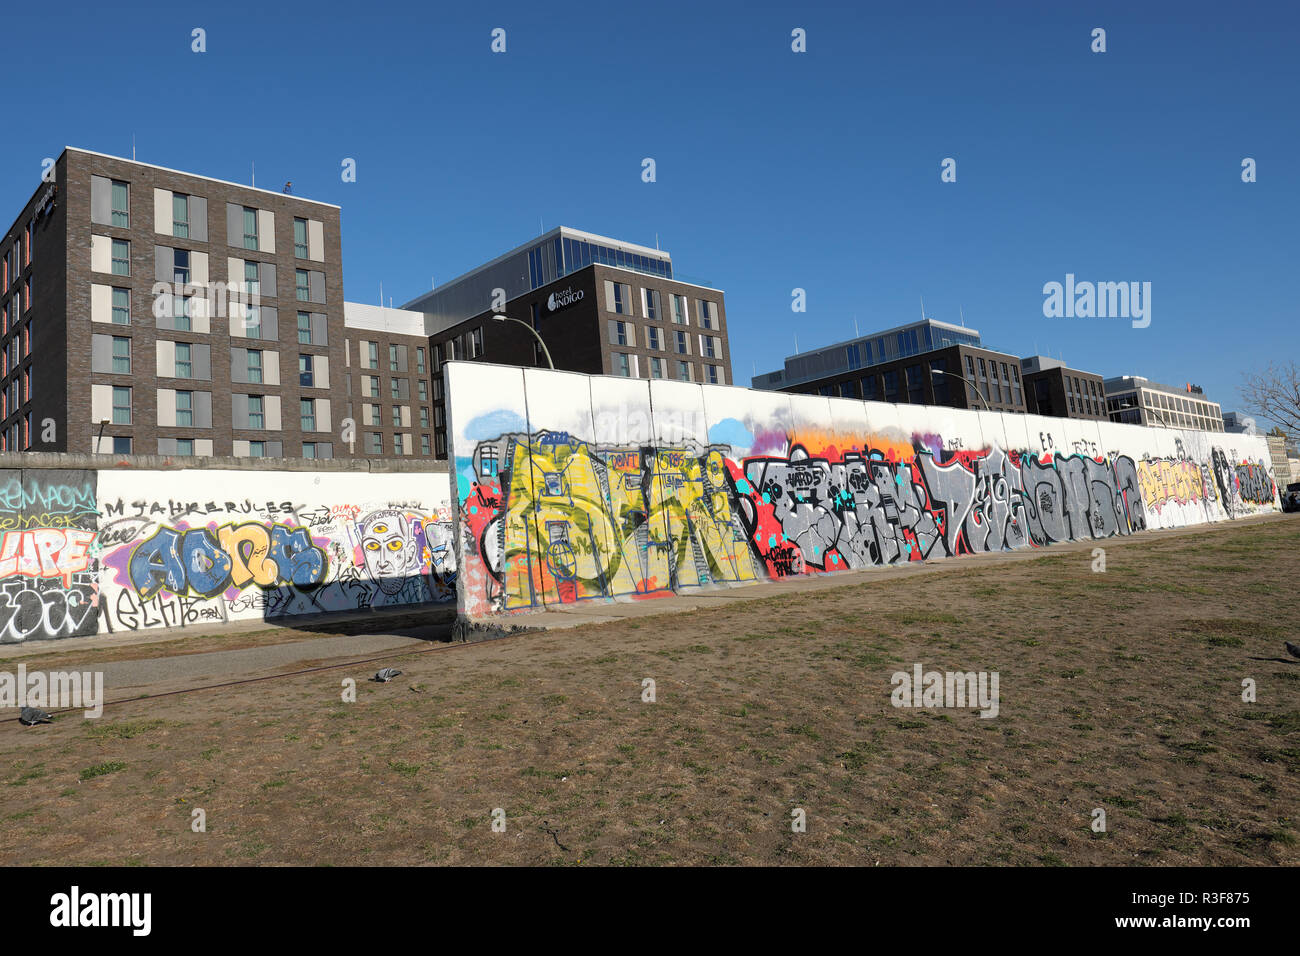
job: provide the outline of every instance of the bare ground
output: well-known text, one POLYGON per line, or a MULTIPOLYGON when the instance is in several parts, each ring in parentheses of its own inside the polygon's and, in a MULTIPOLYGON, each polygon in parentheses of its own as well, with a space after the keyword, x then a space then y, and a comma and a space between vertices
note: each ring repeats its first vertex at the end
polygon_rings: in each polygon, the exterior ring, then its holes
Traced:
POLYGON ((7 864, 706 864, 1296 864, 1300 797, 1300 662, 1288 659, 1282 639, 1297 640, 1300 516, 1173 537, 1144 536, 1107 546, 1107 571, 1093 574, 1087 550, 998 565, 952 562, 940 574, 877 576, 868 583, 468 645, 437 645, 387 662, 405 672, 392 684, 365 683, 374 666, 346 668, 118 705, 96 721, 68 714, 38 729, 0 723, 0 860, 7 864), (919 662, 929 669, 998 671, 1002 712, 983 720, 972 710, 903 710, 890 706, 891 674, 919 662), (357 678, 357 704, 339 700, 344 677, 357 678), (807 833, 791 833, 791 811, 807 813, 807 833), (656 681, 657 702, 641 702, 643 678, 656 681), (193 809, 206 811, 207 833, 191 832, 193 809), (1090 829, 1095 807, 1106 810, 1107 833, 1090 829), (1241 701, 1245 678, 1257 684, 1258 703, 1241 701), (506 832, 492 832, 493 809, 505 810, 506 832))

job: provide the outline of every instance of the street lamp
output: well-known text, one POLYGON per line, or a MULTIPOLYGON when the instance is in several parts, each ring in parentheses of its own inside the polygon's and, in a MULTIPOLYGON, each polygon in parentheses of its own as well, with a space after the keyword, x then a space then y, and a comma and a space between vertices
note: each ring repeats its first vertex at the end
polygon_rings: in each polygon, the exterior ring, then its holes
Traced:
POLYGON ((976 385, 964 376, 943 370, 931 368, 931 375, 945 375, 957 378, 969 385, 976 395, 984 405, 986 410, 993 411, 984 398, 976 385))
POLYGON ((550 368, 554 371, 555 367, 548 349, 537 330, 528 323, 521 320, 503 315, 498 314, 492 316, 493 320, 500 321, 509 321, 518 323, 527 329, 536 339, 541 346, 550 368))
MULTIPOLYGON (((1172 426, 1164 419, 1162 414, 1154 407, 1150 407, 1145 410, 1155 415, 1163 427, 1172 428, 1172 426)), ((1130 409, 1142 411, 1142 407, 1130 402, 1118 406, 1120 410, 1126 410, 1130 409)))
POLYGON ((108 419, 103 419, 100 423, 100 427, 96 445, 96 453, 103 453, 99 450, 102 446, 102 439, 105 426, 110 423, 108 419))

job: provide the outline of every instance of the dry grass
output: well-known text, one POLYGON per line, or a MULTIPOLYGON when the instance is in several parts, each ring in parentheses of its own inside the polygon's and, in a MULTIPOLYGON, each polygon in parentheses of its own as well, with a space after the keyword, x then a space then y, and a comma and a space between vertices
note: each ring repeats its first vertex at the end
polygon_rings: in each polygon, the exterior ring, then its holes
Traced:
POLYGON ((68 715, 40 729, 0 724, 0 859, 9 864, 821 863, 826 864, 1296 864, 1300 783, 1300 664, 1286 662, 1281 640, 1297 638, 1300 517, 1167 539, 1143 538, 1108 550, 1108 572, 1091 574, 1088 552, 898 578, 699 611, 440 649, 392 662, 406 673, 389 686, 364 683, 369 671, 335 671, 112 707, 99 722, 68 715), (969 711, 897 710, 890 706, 890 675, 917 662, 939 670, 997 670, 1001 680, 1001 714, 988 721, 969 711), (358 703, 339 701, 343 676, 358 678, 358 703), (1097 806, 1106 809, 1109 832, 1095 835, 1088 825, 1097 806), (807 811, 808 832, 791 833, 791 809, 807 811), (1242 679, 1257 681, 1258 703, 1241 702, 1242 679), (189 830, 194 807, 207 811, 207 833, 189 830), (641 703, 641 680, 657 682, 657 703, 641 703), (490 813, 506 812, 507 832, 492 833, 490 813))

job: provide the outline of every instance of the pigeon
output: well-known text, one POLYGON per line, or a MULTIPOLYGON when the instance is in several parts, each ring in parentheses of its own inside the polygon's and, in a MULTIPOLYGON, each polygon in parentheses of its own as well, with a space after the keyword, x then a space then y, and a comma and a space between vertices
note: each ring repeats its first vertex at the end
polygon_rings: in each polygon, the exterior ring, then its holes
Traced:
POLYGON ((21 724, 29 726, 41 723, 51 723, 52 719, 49 713, 33 707, 26 706, 21 708, 19 718, 21 724))
POLYGON ((377 682, 388 682, 401 675, 401 671, 391 668, 383 668, 376 673, 373 680, 377 682))
POLYGON ((1286 640, 1285 645, 1288 652, 1293 656, 1300 659, 1300 646, 1287 641, 1286 640))

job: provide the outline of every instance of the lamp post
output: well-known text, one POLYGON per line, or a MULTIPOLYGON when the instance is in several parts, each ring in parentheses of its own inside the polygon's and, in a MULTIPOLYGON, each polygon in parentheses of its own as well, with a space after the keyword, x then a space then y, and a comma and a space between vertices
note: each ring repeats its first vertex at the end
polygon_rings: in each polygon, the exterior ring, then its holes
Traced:
POLYGON ((938 369, 931 368, 931 375, 945 375, 957 378, 969 385, 976 395, 984 405, 985 409, 991 412, 993 411, 984 398, 975 383, 960 374, 938 369))
POLYGON ((530 324, 518 319, 503 315, 498 314, 491 317, 497 321, 504 321, 515 322, 526 328, 536 339, 541 346, 549 366, 552 371, 555 367, 545 343, 538 332, 530 324))
MULTIPOLYGON (((1168 428, 1172 427, 1163 417, 1163 416, 1156 408, 1152 407, 1145 410, 1156 416, 1162 426, 1168 428)), ((1133 409, 1142 412, 1142 407, 1130 402, 1118 406, 1122 410, 1133 409)))
POLYGON ((109 422, 108 418, 100 421, 100 427, 96 445, 96 453, 102 453, 100 450, 102 443, 103 432, 105 427, 109 422))

